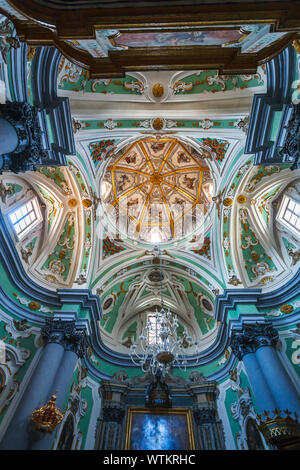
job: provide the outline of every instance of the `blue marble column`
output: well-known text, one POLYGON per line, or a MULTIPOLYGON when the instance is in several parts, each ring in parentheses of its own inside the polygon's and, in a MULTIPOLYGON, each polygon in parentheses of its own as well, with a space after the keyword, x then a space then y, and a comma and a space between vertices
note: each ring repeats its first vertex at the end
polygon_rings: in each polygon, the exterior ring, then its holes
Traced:
POLYGON ((272 411, 276 408, 282 411, 286 409, 290 411, 296 411, 300 416, 300 396, 282 363, 275 348, 279 339, 278 331, 273 328, 270 322, 251 325, 244 325, 241 331, 234 331, 232 335, 230 344, 233 351, 239 360, 243 360, 252 388, 253 393, 261 412, 265 411, 272 411))
POLYGON ((47 319, 45 325, 42 329, 41 333, 46 343, 38 363, 16 410, 12 418, 9 426, 0 444, 0 449, 5 450, 49 450, 53 439, 53 434, 44 434, 35 430, 34 425, 30 419, 31 412, 36 409, 46 404, 57 389, 57 407, 62 409, 78 357, 84 355, 86 348, 86 341, 85 330, 77 330, 75 321, 65 321, 54 319, 47 319))

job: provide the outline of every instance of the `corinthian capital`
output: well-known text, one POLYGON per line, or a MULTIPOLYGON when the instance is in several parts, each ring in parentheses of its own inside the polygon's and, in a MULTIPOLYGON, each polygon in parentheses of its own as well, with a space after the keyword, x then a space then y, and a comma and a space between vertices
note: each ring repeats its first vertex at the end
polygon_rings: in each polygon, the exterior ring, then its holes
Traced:
POLYGON ((43 338, 49 343, 57 343, 62 345, 66 350, 70 350, 76 353, 79 357, 83 357, 86 351, 87 347, 87 339, 85 329, 77 327, 75 320, 50 319, 46 319, 46 322, 41 332, 43 338))
POLYGON ((263 346, 271 346, 275 347, 279 338, 277 330, 273 327, 271 323, 264 323, 252 325, 244 325, 242 331, 233 331, 231 338, 230 346, 235 354, 239 360, 243 359, 244 355, 249 353, 254 352, 259 348, 263 346))

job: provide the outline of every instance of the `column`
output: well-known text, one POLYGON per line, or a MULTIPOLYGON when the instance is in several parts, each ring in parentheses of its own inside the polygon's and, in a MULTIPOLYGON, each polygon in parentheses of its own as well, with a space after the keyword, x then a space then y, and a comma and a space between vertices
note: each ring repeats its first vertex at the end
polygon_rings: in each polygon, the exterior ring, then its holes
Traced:
POLYGON ((300 396, 296 389, 287 372, 282 365, 277 352, 272 346, 261 346, 256 353, 258 361, 263 369, 265 376, 276 402, 276 407, 283 412, 286 408, 290 411, 295 412, 300 416, 300 396))
POLYGON ((200 450, 225 450, 225 439, 222 421, 218 418, 217 404, 216 400, 217 400, 218 391, 216 382, 210 382, 203 378, 203 383, 197 384, 190 387, 196 399, 197 404, 193 408, 193 412, 194 420, 196 424, 198 433, 198 445, 195 447, 200 450))
POLYGON ((53 436, 49 434, 43 434, 35 430, 34 425, 31 421, 30 416, 33 411, 46 404, 57 389, 58 395, 59 406, 63 406, 70 383, 78 355, 83 356, 86 348, 86 341, 85 332, 76 329, 76 325, 74 321, 65 321, 53 319, 47 319, 45 326, 41 329, 41 334, 46 344, 43 349, 42 354, 18 406, 15 411, 7 430, 0 444, 0 450, 7 450, 49 449, 53 436))
POLYGON ((6 432, 0 444, 0 450, 25 450, 29 448, 30 442, 30 436, 28 432, 30 423, 30 415, 33 410, 38 408, 46 403, 49 398, 49 389, 56 375, 59 365, 64 353, 64 349, 62 345, 58 343, 48 343, 44 348, 37 366, 13 416, 6 432))
MULTIPOLYGON (((48 400, 56 391, 56 407, 62 411, 64 407, 68 391, 70 386, 74 371, 78 358, 83 357, 86 351, 87 345, 85 330, 77 329, 75 321, 69 321, 53 320, 49 322, 50 328, 53 327, 56 321, 56 330, 63 329, 63 341, 64 351, 58 368, 56 374, 51 383, 48 400)), ((43 434, 39 432, 33 432, 34 440, 33 438, 29 448, 31 450, 50 450, 54 434, 43 434)))
POLYGON ((102 407, 100 417, 97 421, 98 426, 96 432, 96 439, 95 450, 120 450, 123 446, 122 437, 122 433, 123 423, 125 415, 124 394, 126 394, 128 389, 126 385, 122 384, 118 384, 111 382, 102 382, 99 392, 102 399, 102 407))
POLYGON ((249 379, 256 403, 261 413, 265 410, 271 410, 275 409, 276 405, 274 398, 255 354, 256 348, 251 335, 251 330, 246 330, 243 332, 233 332, 230 345, 234 353, 240 361, 243 361, 249 379))
POLYGON ((265 411, 272 411, 276 408, 282 411, 286 409, 290 411, 296 411, 300 416, 300 397, 281 361, 275 348, 279 338, 278 332, 269 321, 261 324, 249 325, 244 325, 242 331, 238 332, 233 332, 230 345, 239 360, 243 360, 252 388, 253 393, 261 412, 265 411))
POLYGON ((13 152, 17 147, 18 145, 18 141, 19 141, 17 133, 14 127, 6 120, 2 118, 0 118, 0 144, 1 154, 5 154, 13 152))

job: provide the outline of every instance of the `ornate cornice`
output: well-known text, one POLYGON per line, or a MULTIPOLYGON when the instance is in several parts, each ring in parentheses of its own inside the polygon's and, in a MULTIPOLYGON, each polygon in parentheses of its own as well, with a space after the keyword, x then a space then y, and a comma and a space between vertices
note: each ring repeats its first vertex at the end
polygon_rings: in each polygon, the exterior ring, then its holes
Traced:
POLYGON ((65 21, 65 14, 57 14, 58 10, 30 0, 9 0, 11 5, 28 17, 28 21, 13 20, 20 39, 34 45, 56 46, 62 53, 74 63, 89 70, 92 78, 108 78, 124 76, 125 72, 137 68, 145 70, 153 70, 153 63, 158 68, 165 70, 181 70, 183 62, 186 69, 219 69, 220 74, 233 73, 255 73, 258 65, 270 60, 287 46, 292 40, 297 39, 300 25, 300 2, 255 2, 239 3, 237 8, 232 8, 232 4, 206 4, 154 6, 149 17, 149 7, 111 8, 106 4, 106 8, 101 8, 101 2, 93 8, 67 9, 60 7, 61 13, 67 11, 68 21, 65 21), (216 25, 227 27, 237 24, 241 25, 257 23, 270 24, 272 32, 285 32, 288 33, 274 43, 254 53, 240 53, 240 47, 185 47, 151 48, 136 48, 123 51, 112 50, 107 57, 93 57, 86 51, 71 46, 66 40, 95 39, 97 29, 117 30, 134 28, 139 31, 151 30, 152 27, 168 30, 167 28, 188 28, 197 26, 210 28, 212 16, 216 25))
POLYGON ((285 135, 284 126, 288 123, 291 112, 291 98, 293 91, 292 84, 295 79, 296 61, 296 54, 294 49, 291 45, 285 49, 271 61, 266 64, 267 80, 267 93, 254 95, 245 147, 245 154, 251 154, 255 153, 254 163, 257 165, 262 164, 275 164, 286 163, 283 156, 279 155, 277 149, 278 143, 281 143, 285 135), (270 130, 272 127, 274 117, 274 113, 282 110, 281 126, 276 137, 275 142, 270 141, 270 130))
POLYGON ((230 345, 233 352, 239 360, 242 360, 245 355, 249 353, 254 353, 259 348, 265 346, 270 346, 275 347, 279 338, 279 334, 269 321, 265 323, 258 323, 254 325, 244 325, 242 331, 233 331, 231 338, 230 345))

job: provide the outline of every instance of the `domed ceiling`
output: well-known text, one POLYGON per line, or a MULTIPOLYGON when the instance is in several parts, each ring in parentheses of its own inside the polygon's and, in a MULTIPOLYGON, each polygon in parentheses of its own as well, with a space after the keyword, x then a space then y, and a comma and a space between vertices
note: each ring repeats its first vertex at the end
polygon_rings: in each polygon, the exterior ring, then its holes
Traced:
POLYGON ((204 216, 212 201, 212 194, 213 184, 210 170, 202 156, 189 146, 185 145, 176 138, 158 138, 142 138, 130 146, 108 166, 102 182, 101 190, 104 201, 105 210, 111 222, 121 234, 139 241, 154 243, 161 243, 172 240, 181 239, 192 232, 196 233, 202 227, 204 216))

